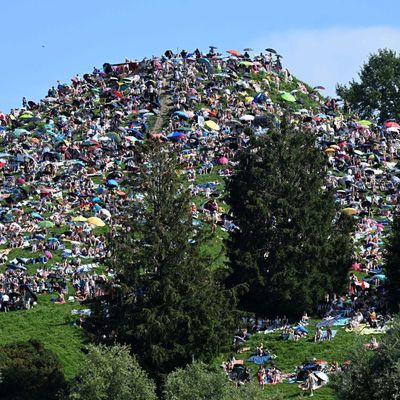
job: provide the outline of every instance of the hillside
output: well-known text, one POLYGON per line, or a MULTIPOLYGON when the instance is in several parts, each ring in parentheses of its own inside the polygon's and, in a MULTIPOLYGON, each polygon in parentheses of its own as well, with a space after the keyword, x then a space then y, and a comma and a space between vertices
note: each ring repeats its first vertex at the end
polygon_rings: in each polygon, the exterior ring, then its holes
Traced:
MULTIPOLYGON (((114 272, 106 268, 107 234, 114 232, 125 217, 124 209, 129 202, 138 200, 138 194, 131 192, 128 183, 136 173, 142 141, 157 140, 180 150, 181 178, 193 195, 195 223, 212 225, 215 232, 213 246, 204 250, 215 256, 215 268, 222 268, 226 260, 223 240, 230 233, 230 219, 213 221, 210 215, 210 199, 218 199, 218 215, 228 214, 224 196, 225 182, 234 171, 236 153, 248 142, 250 134, 267 134, 270 123, 279 126, 282 115, 287 115, 293 125, 315 131, 317 144, 325 154, 330 173, 327 185, 335 188, 337 204, 360 220, 352 237, 356 246, 355 261, 363 268, 358 268, 358 289, 377 288, 385 277, 378 277, 383 261, 381 247, 389 230, 391 201, 375 202, 377 184, 383 199, 388 189, 383 175, 388 171, 397 172, 395 163, 381 155, 386 149, 361 142, 360 137, 369 137, 372 123, 345 116, 337 105, 320 95, 321 88, 310 88, 281 66, 281 60, 272 53, 252 57, 231 51, 227 57, 215 53, 174 55, 170 52, 161 58, 110 65, 81 76, 73 77, 70 84, 60 84, 50 89, 47 97, 38 103, 28 101, 25 108, 0 116, 1 207, 0 212, 2 289, 14 293, 7 313, 0 313, 0 345, 36 337, 61 358, 68 380, 78 374, 84 355, 82 351, 87 342, 83 329, 79 327, 83 300, 101 295, 106 281, 113 278, 114 272), (350 194, 346 169, 359 161, 366 163, 359 179, 366 182, 365 199, 355 198, 358 186, 350 194), (362 285, 362 280, 372 271, 369 279, 362 285), (355 145, 346 146, 352 139, 355 145)), ((313 343, 315 321, 311 321, 309 337, 296 342, 279 340, 280 334, 255 334, 248 345, 250 349, 236 358, 248 359, 259 341, 277 355, 276 363, 287 374, 306 359, 318 358, 344 363, 356 335, 338 327, 337 337, 331 342, 313 343)), ((297 385, 284 383, 273 388, 294 396, 298 393, 297 385)), ((322 388, 315 398, 333 398, 332 389, 322 388)), ((214 363, 226 359, 226 354, 214 363)))

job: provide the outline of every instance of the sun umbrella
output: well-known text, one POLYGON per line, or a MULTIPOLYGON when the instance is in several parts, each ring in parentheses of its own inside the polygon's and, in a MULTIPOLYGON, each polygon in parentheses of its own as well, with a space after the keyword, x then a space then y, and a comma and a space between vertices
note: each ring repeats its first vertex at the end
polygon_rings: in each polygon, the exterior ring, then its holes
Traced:
POLYGON ((189 118, 189 117, 185 112, 181 111, 176 111, 175 110, 174 115, 176 115, 183 118, 189 118))
POLYGON ((12 133, 14 137, 18 137, 22 135, 30 135, 30 132, 25 129, 20 128, 16 128, 18 129, 15 129, 12 133))
POLYGON ((271 48, 266 48, 265 51, 275 54, 277 54, 277 51, 271 48))
POLYGON ((71 221, 76 222, 86 222, 87 220, 87 218, 86 218, 81 215, 78 216, 71 219, 73 220, 71 221))
POLYGON ((355 208, 347 207, 349 208, 345 208, 341 211, 345 214, 351 216, 349 215, 354 215, 358 213, 356 209, 355 208))
POLYGON ((46 228, 51 228, 55 226, 53 222, 52 221, 44 220, 46 221, 41 221, 39 224, 40 227, 43 228, 48 229, 46 228))
POLYGON ((359 123, 357 124, 364 126, 371 126, 372 124, 372 122, 367 120, 361 120, 356 122, 359 123))
POLYGON ((205 125, 209 128, 215 131, 219 131, 220 129, 219 125, 213 121, 211 120, 209 120, 205 122, 205 125))
POLYGON ((44 220, 44 219, 40 214, 36 212, 32 212, 31 215, 33 218, 40 220, 44 220))
POLYGON ((244 49, 242 50, 244 51, 255 51, 251 48, 246 48, 244 49))
POLYGON ((321 86, 316 86, 312 89, 317 90, 325 90, 325 87, 321 86))
POLYGON ((336 150, 332 148, 328 148, 323 151, 326 153, 335 153, 336 151, 336 150))
POLYGON ((218 161, 219 164, 222 165, 226 165, 230 162, 229 161, 226 157, 221 157, 218 161))
POLYGON ((136 142, 140 140, 133 136, 126 136, 125 138, 126 140, 132 142, 136 142))
POLYGON ((238 64, 241 65, 243 65, 247 67, 253 66, 253 63, 249 61, 242 61, 238 64))
POLYGON ((296 102, 296 98, 290 93, 286 92, 284 92, 281 96, 282 99, 288 102, 296 102))
POLYGON ((227 54, 228 53, 234 56, 238 57, 242 54, 238 51, 236 50, 227 50, 227 54))
POLYGON ((255 99, 251 96, 246 96, 245 99, 245 103, 250 103, 255 99))
POLYGON ((100 218, 96 217, 91 217, 87 219, 87 223, 88 222, 93 225, 97 227, 104 227, 106 224, 100 218))
POLYGON ((186 137, 184 133, 180 132, 174 132, 170 133, 167 137, 171 139, 172 138, 179 138, 181 139, 186 137))
POLYGON ((325 382, 328 382, 329 380, 328 375, 325 373, 321 371, 315 371, 314 374, 315 375, 321 380, 325 382))
POLYGON ((105 209, 101 209, 100 213, 101 211, 101 213, 109 218, 111 218, 111 214, 109 210, 105 209))
POLYGON ((397 122, 391 121, 387 122, 385 124, 386 129, 387 128, 391 128, 400 129, 400 125, 397 122))
POLYGON ((240 120, 243 121, 253 121, 255 117, 256 116, 250 115, 242 115, 244 116, 240 117, 240 120))
POLYGON ((107 180, 106 184, 109 186, 116 187, 120 186, 119 185, 117 181, 113 179, 108 179, 110 180, 107 180))

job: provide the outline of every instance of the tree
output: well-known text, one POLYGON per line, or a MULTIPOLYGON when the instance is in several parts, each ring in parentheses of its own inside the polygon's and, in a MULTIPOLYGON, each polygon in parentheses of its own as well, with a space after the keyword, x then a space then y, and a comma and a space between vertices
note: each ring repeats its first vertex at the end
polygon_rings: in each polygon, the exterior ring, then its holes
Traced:
POLYGON ((184 189, 176 172, 177 166, 176 155, 157 143, 150 143, 145 153, 147 157, 134 184, 134 190, 142 200, 136 203, 127 211, 131 218, 125 220, 119 234, 111 242, 112 255, 109 264, 117 273, 119 285, 107 302, 103 303, 103 311, 95 311, 94 323, 109 341, 117 340, 131 345, 133 352, 138 355, 141 365, 158 379, 162 375, 187 364, 193 359, 206 361, 223 351, 230 342, 236 323, 234 314, 235 304, 233 297, 221 285, 212 269, 212 259, 201 249, 208 244, 207 227, 196 228, 192 223, 189 194, 184 189))
POLYGON ((400 325, 398 319, 389 331, 382 337, 379 350, 374 352, 367 350, 363 347, 357 349, 351 357, 351 363, 344 372, 338 375, 334 382, 334 386, 339 400, 344 399, 367 400, 395 399, 400 398, 400 325))
POLYGON ((71 400, 106 400, 110 399, 117 400, 156 400, 155 387, 154 383, 141 368, 135 358, 131 356, 129 348, 125 346, 114 346, 108 347, 101 345, 97 346, 90 346, 85 366, 80 377, 73 382, 68 399, 71 400))
POLYGON ((348 85, 337 85, 337 93, 344 99, 348 101, 353 111, 359 114, 360 118, 370 118, 378 115, 380 122, 393 118, 400 118, 400 56, 394 51, 386 49, 380 49, 376 54, 372 54, 364 65, 359 73, 359 81, 352 80, 348 85))
POLYGON ((273 130, 267 135, 253 139, 249 148, 240 152, 238 159, 239 164, 233 177, 228 183, 228 202, 240 228, 228 240, 229 263, 233 273, 226 278, 228 286, 236 288, 239 294, 241 308, 262 315, 275 316, 280 313, 297 318, 304 311, 311 312, 326 293, 337 293, 344 289, 351 258, 350 224, 346 216, 342 216, 335 222, 337 212, 332 193, 322 189, 324 182, 324 161, 320 151, 314 147, 314 137, 306 132, 298 132, 283 124, 281 131, 273 130))
POLYGON ((27 342, 13 343, 0 347, 0 371, 1 375, 0 386, 0 398, 4 400, 23 400, 56 399, 58 394, 64 388, 65 383, 62 364, 56 355, 50 350, 45 349, 41 343, 35 340, 31 340, 27 342))
POLYGON ((189 365, 184 369, 179 369, 168 375, 164 388, 164 396, 165 400, 202 400, 206 399, 219 400, 245 400, 250 399, 254 400, 263 399, 278 400, 282 399, 281 394, 269 395, 259 388, 257 382, 252 382, 243 386, 238 388, 231 383, 223 372, 201 363, 194 363, 189 365))
POLYGON ((392 228, 392 232, 387 246, 386 261, 385 267, 388 281, 386 285, 387 291, 387 302, 390 311, 397 313, 399 312, 400 298, 400 215, 396 214, 393 221, 392 228))

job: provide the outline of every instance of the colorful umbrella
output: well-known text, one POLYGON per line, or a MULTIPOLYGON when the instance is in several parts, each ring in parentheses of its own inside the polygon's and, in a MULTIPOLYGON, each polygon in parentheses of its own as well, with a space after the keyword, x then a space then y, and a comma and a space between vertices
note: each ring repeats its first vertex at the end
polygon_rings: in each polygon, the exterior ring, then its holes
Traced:
POLYGON ((97 227, 104 227, 106 224, 100 218, 96 217, 91 217, 87 219, 87 223, 88 222, 93 225, 97 227))
POLYGON ((217 131, 221 130, 220 129, 219 125, 217 124, 213 121, 211 120, 209 120, 205 122, 205 126, 206 126, 212 130, 217 131))
POLYGON ((288 102, 296 102, 296 98, 290 93, 286 92, 284 92, 281 96, 282 99, 288 102))
POLYGON ((227 50, 227 54, 228 53, 232 55, 237 57, 241 56, 241 53, 239 51, 235 50, 227 50))

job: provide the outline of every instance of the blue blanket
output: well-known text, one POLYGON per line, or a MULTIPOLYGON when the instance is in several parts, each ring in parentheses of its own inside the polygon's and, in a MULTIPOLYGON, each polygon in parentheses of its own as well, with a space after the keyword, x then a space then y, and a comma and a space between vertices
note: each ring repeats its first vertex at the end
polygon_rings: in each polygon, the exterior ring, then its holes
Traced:
POLYGON ((259 356, 256 355, 252 356, 246 361, 253 362, 256 364, 261 365, 267 362, 271 359, 272 359, 272 356, 268 355, 269 356, 259 356))

